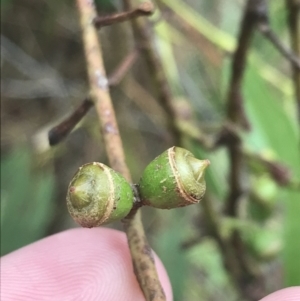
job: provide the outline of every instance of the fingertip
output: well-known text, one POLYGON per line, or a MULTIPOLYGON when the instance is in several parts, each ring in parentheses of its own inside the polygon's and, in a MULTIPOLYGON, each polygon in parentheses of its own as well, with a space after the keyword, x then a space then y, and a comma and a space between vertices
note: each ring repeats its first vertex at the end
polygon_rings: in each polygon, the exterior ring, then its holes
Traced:
POLYGON ((291 287, 279 290, 267 296, 260 300, 261 301, 299 301, 300 299, 300 286, 294 286, 296 287, 291 287))
MULTIPOLYGON (((100 296, 105 300, 126 300, 140 300, 144 299, 133 272, 131 260, 125 234, 119 231, 105 228, 95 228, 91 229, 75 228, 49 237, 14 252, 2 258, 5 283, 7 300, 46 300, 54 296, 58 300, 68 299, 72 295, 71 300, 99 300, 100 296)), ((159 276, 167 296, 167 300, 172 300, 171 288, 166 271, 159 259, 155 257, 156 264, 159 276)))

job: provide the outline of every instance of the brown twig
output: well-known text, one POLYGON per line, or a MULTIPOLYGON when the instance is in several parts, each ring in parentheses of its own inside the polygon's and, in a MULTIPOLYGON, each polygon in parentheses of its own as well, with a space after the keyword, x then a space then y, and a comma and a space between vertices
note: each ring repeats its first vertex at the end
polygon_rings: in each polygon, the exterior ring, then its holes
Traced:
MULTIPOLYGON (((53 128, 49 131, 48 135, 49 145, 53 146, 61 142, 72 130, 80 121, 94 104, 92 100, 87 97, 80 105, 78 108, 74 110, 71 115, 64 120, 58 125, 53 128)), ((132 66, 136 60, 138 56, 138 51, 139 50, 135 49, 127 55, 117 68, 116 68, 108 79, 109 86, 114 86, 120 83, 120 82, 124 77, 128 71, 132 66)))
POLYGON ((259 164, 265 168, 265 169, 276 183, 281 186, 288 186, 292 185, 292 179, 291 170, 284 164, 280 162, 268 159, 259 154, 246 151, 242 152, 246 158, 250 161, 258 162, 259 164))
POLYGON ((48 134, 49 143, 52 147, 53 146, 61 142, 72 130, 78 123, 86 114, 93 105, 93 102, 88 98, 86 98, 74 112, 67 119, 63 121, 58 125, 51 129, 48 134))
POLYGON ((270 26, 269 18, 267 8, 267 4, 265 4, 263 8, 266 10, 261 10, 260 13, 259 21, 257 25, 259 30, 274 46, 283 56, 291 62, 292 66, 298 70, 299 73, 300 69, 300 59, 293 51, 283 44, 276 34, 272 29, 270 26))
MULTIPOLYGON (((238 40, 238 45, 233 56, 231 76, 227 101, 227 115, 232 124, 249 126, 247 119, 245 115, 243 102, 241 94, 241 88, 243 76, 246 65, 246 60, 251 40, 258 17, 257 16, 258 6, 262 5, 263 1, 261 0, 248 0, 246 6, 242 22, 238 40)), ((230 164, 231 166, 229 183, 230 189, 230 193, 228 197, 226 209, 227 214, 231 216, 236 216, 237 212, 237 202, 243 191, 241 182, 242 178, 241 172, 243 163, 242 155, 240 151, 240 142, 237 141, 229 145, 228 150, 229 148, 230 164)))
POLYGON ((133 266, 135 274, 144 293, 145 297, 147 301, 165 301, 166 297, 158 278, 153 276, 150 272, 151 268, 148 264, 155 265, 154 260, 151 248, 147 240, 144 232, 142 223, 141 218, 138 219, 136 218, 138 209, 142 206, 142 203, 139 194, 139 192, 135 185, 132 185, 135 196, 135 204, 129 214, 122 221, 127 234, 127 238, 129 242, 133 242, 130 247, 132 254, 144 254, 147 256, 139 256, 139 260, 133 260, 133 266), (143 237, 145 240, 136 241, 138 237, 143 237), (152 260, 149 263, 149 257, 152 260), (149 272, 145 273, 145 270, 149 272), (146 278, 144 274, 147 274, 146 278))
MULTIPOLYGON (((291 46, 292 49, 295 54, 299 57, 300 57, 300 1, 298 0, 286 0, 286 5, 288 12, 287 21, 290 34, 291 46)), ((297 106, 298 108, 298 118, 300 124, 300 70, 295 67, 292 63, 293 80, 295 92, 297 106)))
POLYGON ((175 117, 177 126, 181 134, 197 142, 207 151, 213 151, 220 147, 228 147, 233 144, 238 143, 241 145, 240 151, 245 159, 248 161, 255 161, 264 166, 266 170, 277 184, 281 186, 297 187, 297 180, 292 179, 291 170, 284 164, 277 161, 268 159, 257 153, 251 152, 243 147, 242 146, 242 134, 240 129, 234 124, 228 121, 223 124, 221 128, 219 127, 214 130, 214 132, 209 134, 201 130, 200 126, 197 122, 193 114, 192 109, 188 102, 183 99, 180 102, 178 99, 174 105, 176 114, 175 117))
MULTIPOLYGON (((150 29, 145 22, 145 20, 131 19, 131 23, 136 42, 138 46, 141 50, 141 54, 145 59, 151 76, 154 80, 156 87, 159 102, 168 117, 167 124, 169 130, 172 134, 174 140, 173 143, 178 146, 180 141, 180 134, 178 130, 174 121, 174 117, 175 113, 173 109, 172 101, 172 93, 166 76, 164 70, 161 60, 152 42, 150 31, 150 29)), ((125 10, 131 10, 131 0, 123 0, 125 10)))
POLYGON ((135 18, 142 16, 150 16, 154 11, 154 7, 152 3, 150 2, 145 2, 140 4, 137 8, 123 12, 107 16, 99 16, 95 17, 94 22, 95 26, 98 28, 126 21, 135 18))
MULTIPOLYGON (((248 0, 245 9, 238 40, 238 44, 233 56, 231 75, 227 100, 227 115, 230 122, 244 127, 249 129, 249 124, 245 114, 241 90, 242 83, 244 72, 246 65, 246 60, 251 40, 257 20, 256 10, 258 4, 262 1, 248 0)), ((229 192, 226 204, 225 212, 230 216, 238 216, 238 202, 243 192, 242 182, 243 156, 240 150, 241 148, 241 143, 238 139, 227 145, 228 146, 230 161, 229 192)), ((234 252, 239 254, 239 263, 234 270, 233 277, 237 280, 237 275, 242 278, 242 275, 247 268, 246 260, 243 257, 244 251, 244 247, 239 235, 236 231, 231 238, 231 242, 234 247, 234 252)), ((248 270, 243 278, 247 278, 250 273, 248 270)))
POLYGON ((269 24, 261 22, 258 26, 258 27, 260 31, 275 47, 285 58, 289 60, 294 67, 298 70, 300 70, 300 58, 295 55, 289 48, 282 43, 275 33, 270 27, 269 24))
MULTIPOLYGON (((91 22, 95 17, 96 13, 93 0, 77 0, 78 9, 80 16, 80 20, 83 38, 84 50, 87 62, 88 76, 91 93, 99 119, 103 133, 106 150, 111 167, 120 173, 131 183, 131 176, 125 161, 125 157, 117 123, 108 87, 108 82, 105 71, 104 66, 100 41, 98 38, 96 28, 91 22)), ((127 219, 124 225, 132 258, 134 269, 136 275, 140 286, 145 296, 147 301, 165 301, 165 296, 158 278, 151 250, 146 238, 141 221, 141 214, 138 212, 127 219)))
POLYGON ((112 73, 109 77, 108 80, 109 85, 111 86, 115 86, 119 84, 126 74, 131 68, 136 61, 139 55, 139 50, 136 48, 128 54, 120 64, 112 73))
MULTIPOLYGON (((255 27, 260 17, 260 11, 265 9, 263 0, 248 0, 245 9, 239 34, 237 47, 233 55, 231 75, 227 100, 227 115, 229 122, 237 126, 241 126, 247 129, 250 127, 245 113, 241 90, 244 72, 246 65, 246 61, 255 27)), ((244 160, 242 150, 242 143, 240 139, 235 139, 228 146, 230 164, 229 187, 229 191, 225 206, 225 213, 231 217, 238 217, 238 204, 244 192, 243 185, 244 160)), ((253 270, 253 266, 249 263, 249 259, 247 253, 247 249, 238 230, 234 230, 230 237, 231 251, 235 254, 233 257, 236 262, 231 274, 236 281, 237 287, 239 287, 242 295, 249 299, 255 299, 251 289, 252 284, 257 282, 258 276, 253 270)), ((233 264, 234 262, 229 263, 233 264)))
MULTIPOLYGON (((232 144, 237 142, 241 143, 242 141, 239 131, 235 127, 229 123, 225 123, 222 128, 213 134, 208 134, 201 131, 199 125, 193 123, 191 119, 183 121, 177 119, 178 128, 182 134, 197 142, 207 151, 212 151, 218 148, 223 146, 227 147, 232 144)), ((283 163, 265 158, 259 154, 250 152, 245 149, 241 147, 240 151, 245 159, 249 160, 247 161, 253 160, 261 164, 269 174, 276 183, 281 186, 295 187, 297 190, 297 181, 292 178, 291 172, 289 168, 283 163)), ((178 114, 176 118, 180 118, 178 114)))
MULTIPOLYGON (((245 128, 249 128, 249 124, 247 118, 245 114, 241 90, 244 72, 246 65, 246 60, 250 44, 254 31, 257 19, 256 10, 257 0, 248 0, 246 6, 241 24, 241 28, 239 34, 237 47, 233 55, 231 74, 231 77, 229 86, 229 90, 227 98, 227 115, 229 119, 233 122, 242 126, 245 128)), ((233 168, 232 178, 231 182, 234 182, 236 178, 236 168, 233 168)))

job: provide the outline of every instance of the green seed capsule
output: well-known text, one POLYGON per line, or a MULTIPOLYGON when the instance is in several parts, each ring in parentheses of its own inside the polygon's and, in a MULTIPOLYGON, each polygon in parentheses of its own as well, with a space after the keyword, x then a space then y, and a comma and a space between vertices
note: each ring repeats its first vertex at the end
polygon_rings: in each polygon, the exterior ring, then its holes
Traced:
POLYGON ((162 209, 168 209, 185 206, 197 203, 202 199, 206 189, 206 185, 204 177, 204 172, 206 168, 210 163, 209 160, 197 160, 192 153, 182 148, 176 147, 172 147, 153 160, 145 169, 140 180, 139 187, 139 191, 143 204, 162 209))
POLYGON ((112 169, 101 163, 93 162, 84 165, 80 167, 69 184, 67 196, 67 205, 70 213, 74 220, 82 226, 90 228, 106 223, 109 223, 124 218, 129 212, 133 205, 134 196, 130 184, 119 174, 112 169))

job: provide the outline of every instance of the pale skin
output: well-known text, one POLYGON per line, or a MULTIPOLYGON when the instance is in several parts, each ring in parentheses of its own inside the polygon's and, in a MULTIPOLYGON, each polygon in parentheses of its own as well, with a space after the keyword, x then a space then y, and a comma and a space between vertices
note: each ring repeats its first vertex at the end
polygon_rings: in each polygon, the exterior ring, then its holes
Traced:
MULTIPOLYGON (((5 301, 64 300, 92 301, 100 300, 119 301, 121 296, 123 301, 141 301, 145 300, 135 278, 133 271, 125 234, 119 231, 103 228, 86 229, 78 228, 59 233, 22 248, 1 258, 1 300, 5 301)), ((300 287, 293 287, 276 292, 262 299, 261 301, 300 301, 300 287)), ((168 301, 172 301, 172 295, 171 286, 166 271, 156 255, 155 260, 160 280, 165 291, 168 301)))

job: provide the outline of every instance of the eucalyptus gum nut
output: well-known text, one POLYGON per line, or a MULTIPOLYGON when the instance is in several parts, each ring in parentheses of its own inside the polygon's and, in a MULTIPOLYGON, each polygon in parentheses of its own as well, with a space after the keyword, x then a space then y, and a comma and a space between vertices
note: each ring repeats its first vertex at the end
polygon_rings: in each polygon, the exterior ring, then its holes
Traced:
POLYGON ((79 168, 69 185, 67 195, 67 206, 71 216, 81 226, 90 228, 122 219, 129 213, 133 205, 134 196, 130 184, 119 174, 112 169, 101 163, 95 162, 86 164, 79 168))
POLYGON ((204 177, 204 172, 206 168, 210 163, 209 160, 199 160, 190 152, 182 148, 176 147, 172 147, 153 160, 145 169, 139 183, 139 193, 143 204, 162 209, 168 209, 185 206, 197 203, 202 199, 206 189, 206 185, 204 177))

